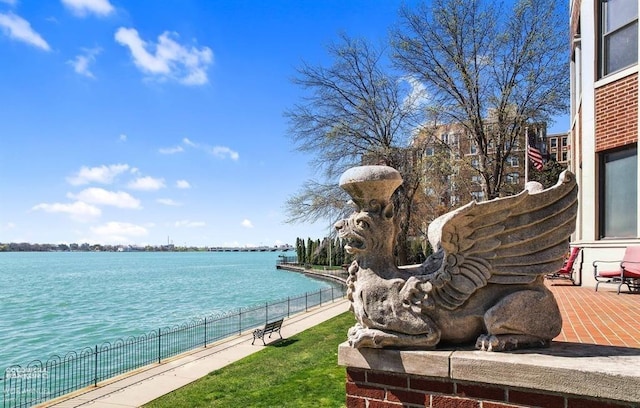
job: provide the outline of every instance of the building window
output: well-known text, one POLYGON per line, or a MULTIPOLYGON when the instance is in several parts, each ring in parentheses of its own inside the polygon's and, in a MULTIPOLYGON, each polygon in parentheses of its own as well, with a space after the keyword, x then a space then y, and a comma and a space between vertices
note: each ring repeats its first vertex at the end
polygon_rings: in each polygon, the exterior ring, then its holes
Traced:
POLYGON ((506 183, 511 184, 518 184, 519 182, 519 173, 511 173, 506 175, 506 183))
POLYGON ((504 145, 506 151, 509 151, 513 149, 518 149, 519 145, 517 138, 516 140, 510 141, 506 141, 504 145))
POLYGON ((472 193, 471 191, 471 196, 472 196, 474 200, 479 202, 483 200, 484 196, 484 193, 481 191, 473 191, 472 193))
POLYGON ((449 135, 447 133, 443 133, 441 136, 441 140, 443 143, 448 145, 449 141, 449 135))
POLYGON ((637 238, 637 232, 637 151, 637 145, 630 148, 602 153, 600 159, 599 197, 600 199, 599 226, 601 238, 637 238))
POLYGON ((518 167, 519 165, 519 160, 518 156, 512 156, 514 155, 507 157, 507 164, 512 167, 518 167))
POLYGON ((450 136, 450 144, 453 146, 458 147, 459 145, 459 133, 452 133, 450 136))
POLYGON ((555 149, 553 148, 557 148, 557 138, 551 138, 550 141, 550 148, 555 149))
POLYGON ((568 146, 568 137, 564 136, 566 137, 562 137, 562 147, 565 148, 568 146))
POLYGON ((562 162, 564 162, 568 161, 568 154, 565 150, 565 152, 562 152, 562 162))
POLYGON ((601 21, 600 56, 601 60, 600 64, 601 76, 605 76, 637 63, 638 57, 638 0, 600 0, 601 8, 601 21))
POLYGON ((426 156, 433 156, 434 154, 434 148, 432 147, 427 147, 426 146, 425 151, 426 156))

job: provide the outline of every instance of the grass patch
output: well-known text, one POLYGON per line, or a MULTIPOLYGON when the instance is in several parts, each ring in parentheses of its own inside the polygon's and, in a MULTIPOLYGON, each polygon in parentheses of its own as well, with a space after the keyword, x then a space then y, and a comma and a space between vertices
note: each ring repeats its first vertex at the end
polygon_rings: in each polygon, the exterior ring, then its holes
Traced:
POLYGON ((345 407, 345 368, 337 365, 337 346, 346 340, 347 329, 355 323, 352 313, 347 312, 294 336, 269 345, 261 351, 213 372, 198 380, 153 401, 144 406, 149 408, 172 407, 311 407, 345 407))

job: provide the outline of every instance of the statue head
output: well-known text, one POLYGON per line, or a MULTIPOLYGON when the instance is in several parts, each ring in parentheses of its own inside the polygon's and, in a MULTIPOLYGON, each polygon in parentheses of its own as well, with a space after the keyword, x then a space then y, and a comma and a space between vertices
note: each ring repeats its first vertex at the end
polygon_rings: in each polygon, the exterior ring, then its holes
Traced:
POLYGON ((340 179, 339 184, 351 197, 357 211, 348 218, 338 221, 335 225, 340 237, 346 240, 345 250, 349 253, 358 255, 373 251, 380 255, 387 256, 392 253, 392 246, 395 239, 396 231, 395 223, 393 219, 394 209, 391 197, 394 192, 402 183, 402 178, 399 172, 391 167, 374 165, 354 167, 344 172, 340 179))

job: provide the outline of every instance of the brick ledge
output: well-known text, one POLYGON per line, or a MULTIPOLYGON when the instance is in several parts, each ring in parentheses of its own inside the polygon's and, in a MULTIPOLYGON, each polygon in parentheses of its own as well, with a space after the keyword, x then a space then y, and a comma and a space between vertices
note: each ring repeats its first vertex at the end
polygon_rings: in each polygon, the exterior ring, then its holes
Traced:
POLYGON ((425 351, 382 349, 353 349, 345 342, 338 347, 338 365, 353 368, 386 372, 393 374, 407 374, 451 380, 466 381, 593 397, 611 400, 634 402, 640 402, 640 349, 572 343, 555 342, 547 349, 525 350, 509 352, 485 352, 462 348, 425 351))

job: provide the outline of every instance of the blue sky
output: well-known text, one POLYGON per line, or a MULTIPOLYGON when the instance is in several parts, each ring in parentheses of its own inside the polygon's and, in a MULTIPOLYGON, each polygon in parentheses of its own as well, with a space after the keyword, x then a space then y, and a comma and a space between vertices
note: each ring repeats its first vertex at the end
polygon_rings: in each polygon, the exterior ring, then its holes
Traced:
MULTIPOLYGON (((301 99, 302 91, 290 82, 301 62, 327 65, 326 47, 342 30, 351 36, 383 42, 391 25, 396 21, 400 1, 330 0, 317 1, 183 0, 52 0, 48 1, 0 0, 0 242, 139 244, 162 245, 169 239, 177 245, 214 246, 242 246, 294 244, 296 237, 321 237, 329 233, 330 223, 285 225, 284 205, 287 198, 297 192, 304 181, 314 177, 306 156, 296 151, 286 135, 287 124, 282 112, 301 99)), ((549 131, 567 129, 565 120, 549 131)))

